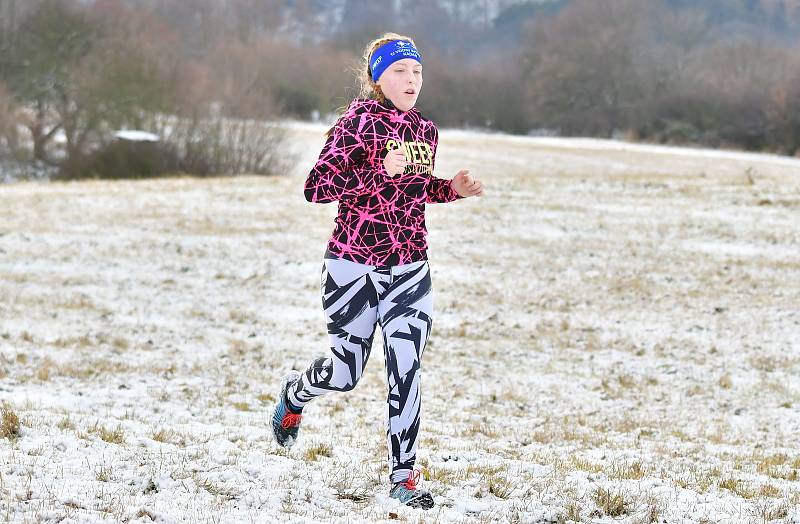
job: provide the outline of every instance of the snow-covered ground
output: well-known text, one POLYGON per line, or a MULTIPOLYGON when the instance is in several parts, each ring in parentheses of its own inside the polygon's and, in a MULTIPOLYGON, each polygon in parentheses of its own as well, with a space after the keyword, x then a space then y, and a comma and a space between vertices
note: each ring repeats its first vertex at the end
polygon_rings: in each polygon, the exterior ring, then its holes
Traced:
POLYGON ((323 254, 336 206, 306 203, 302 194, 303 178, 322 146, 324 126, 292 125, 290 131, 301 161, 289 176, 0 185, 0 399, 20 421, 20 436, 0 439, 0 520, 19 522, 151 521, 164 522, 539 522, 800 523, 800 161, 766 156, 702 153, 613 143, 524 138, 442 131, 436 174, 448 178, 464 166, 485 182, 486 196, 427 208, 436 313, 432 338, 423 359, 423 417, 418 462, 438 505, 428 512, 401 507, 389 501, 383 415, 386 391, 379 335, 365 375, 354 392, 324 396, 307 407, 299 443, 287 453, 272 442, 267 422, 281 376, 328 352, 318 285, 323 254))

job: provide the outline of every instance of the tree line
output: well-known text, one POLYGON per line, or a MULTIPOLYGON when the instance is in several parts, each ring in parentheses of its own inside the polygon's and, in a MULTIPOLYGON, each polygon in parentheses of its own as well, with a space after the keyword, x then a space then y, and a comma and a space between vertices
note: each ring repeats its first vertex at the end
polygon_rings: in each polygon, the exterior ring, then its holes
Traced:
POLYGON ((364 44, 384 31, 404 32, 416 40, 425 61, 425 83, 418 107, 442 126, 492 129, 509 132, 612 137, 671 143, 691 143, 798 154, 800 143, 800 0, 613 0, 487 1, 255 0, 0 0, 0 151, 48 164, 85 156, 114 129, 154 127, 153 114, 200 120, 211 118, 271 120, 283 117, 306 119, 318 114, 332 116, 355 96, 354 72, 364 44), (55 137, 63 137, 64 144, 55 147, 55 137))

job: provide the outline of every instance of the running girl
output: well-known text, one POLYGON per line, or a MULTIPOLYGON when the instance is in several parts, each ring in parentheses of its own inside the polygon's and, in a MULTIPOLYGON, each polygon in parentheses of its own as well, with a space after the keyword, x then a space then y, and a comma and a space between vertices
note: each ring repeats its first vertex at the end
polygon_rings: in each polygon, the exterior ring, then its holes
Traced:
POLYGON ((390 496, 412 507, 432 508, 432 494, 418 487, 419 471, 414 469, 421 414, 420 377, 421 358, 431 330, 433 314, 432 286, 426 251, 425 204, 450 202, 483 193, 483 184, 471 177, 467 169, 459 171, 451 180, 433 176, 438 134, 435 124, 421 115, 414 107, 423 84, 422 59, 411 38, 389 32, 366 46, 360 73, 361 92, 327 134, 327 140, 303 187, 306 200, 317 203, 338 202, 338 216, 321 265, 322 304, 328 323, 330 354, 313 361, 302 373, 290 372, 284 380, 272 418, 273 433, 280 446, 291 446, 297 438, 304 406, 311 400, 332 391, 351 391, 360 379, 369 356, 377 322, 381 326, 389 391, 385 411, 390 479, 390 496))

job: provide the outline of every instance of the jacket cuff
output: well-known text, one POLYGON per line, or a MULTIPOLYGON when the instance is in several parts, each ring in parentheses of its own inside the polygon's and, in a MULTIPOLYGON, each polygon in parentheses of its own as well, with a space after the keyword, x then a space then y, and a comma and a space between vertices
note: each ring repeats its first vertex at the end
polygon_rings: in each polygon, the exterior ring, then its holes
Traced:
POLYGON ((455 200, 460 199, 467 198, 465 197, 460 195, 453 187, 453 179, 450 179, 448 186, 453 195, 455 200))

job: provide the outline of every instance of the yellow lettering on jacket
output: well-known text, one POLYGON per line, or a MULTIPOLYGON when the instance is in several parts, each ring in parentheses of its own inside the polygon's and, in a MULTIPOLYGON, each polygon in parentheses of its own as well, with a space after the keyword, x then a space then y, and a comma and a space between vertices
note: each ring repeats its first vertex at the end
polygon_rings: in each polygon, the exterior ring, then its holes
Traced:
POLYGON ((406 161, 409 162, 406 172, 431 173, 432 156, 432 149, 428 143, 415 141, 409 142, 388 139, 386 145, 387 152, 397 149, 403 149, 406 161))
POLYGON ((422 146, 426 155, 423 160, 422 163, 427 164, 431 164, 432 155, 432 151, 430 145, 427 143, 422 143, 422 146))

